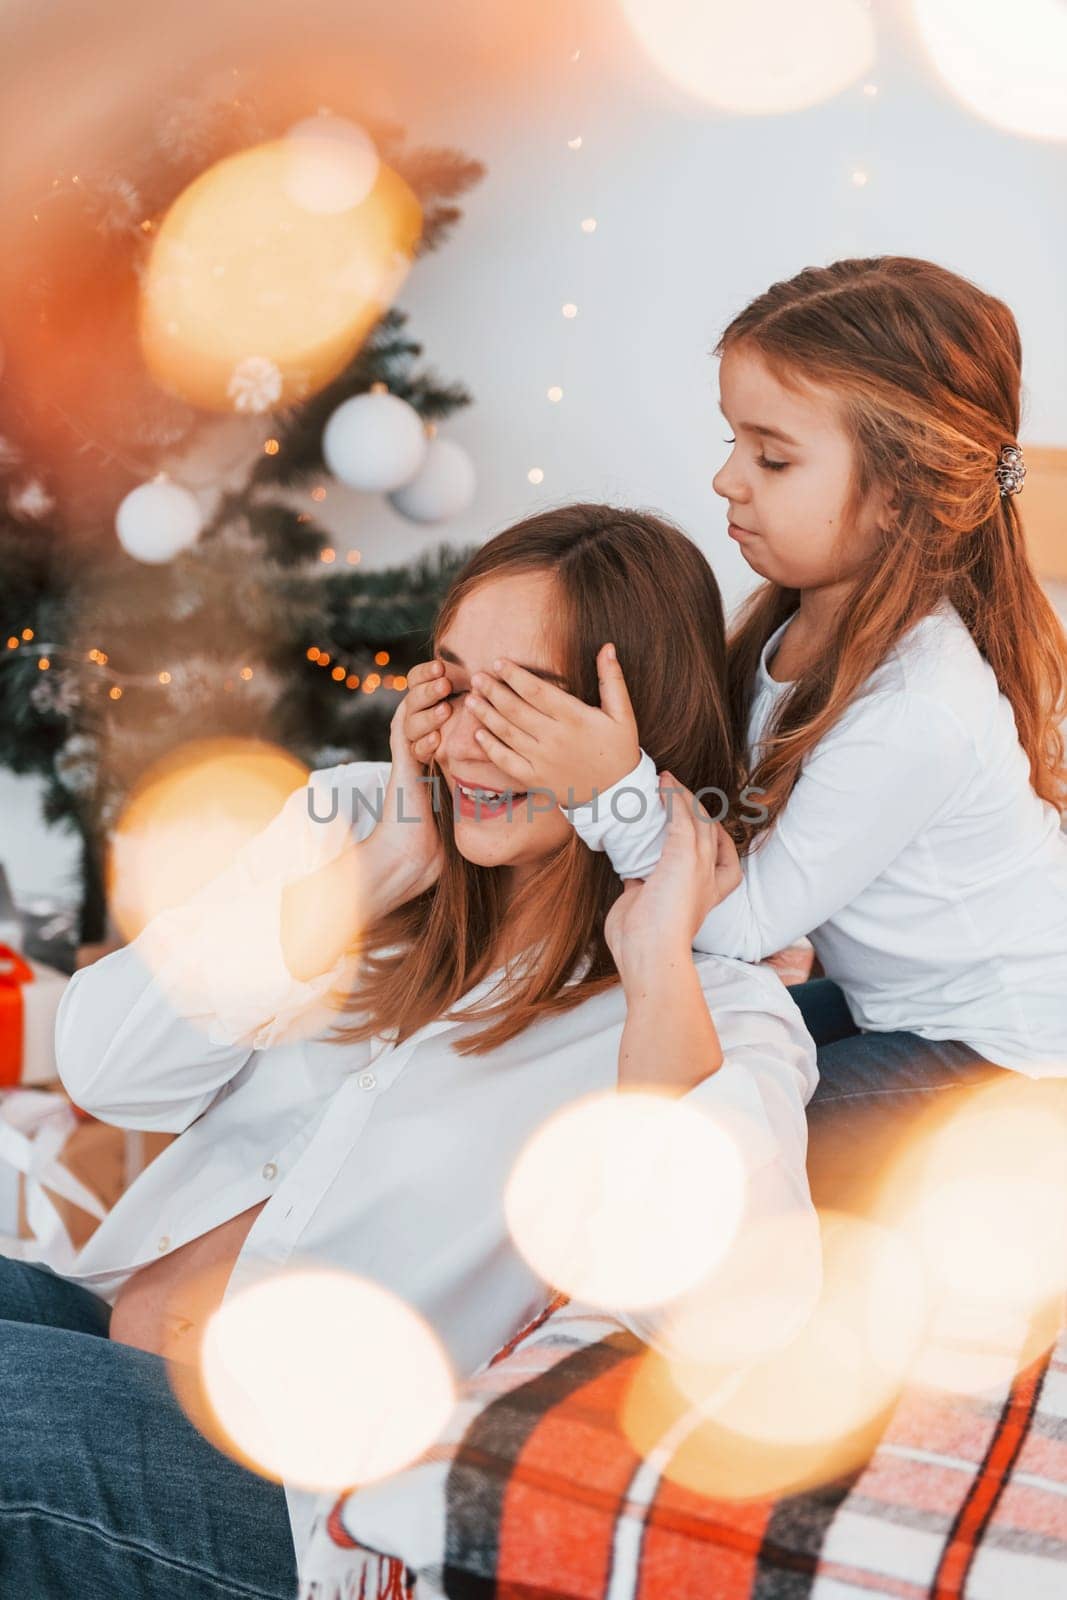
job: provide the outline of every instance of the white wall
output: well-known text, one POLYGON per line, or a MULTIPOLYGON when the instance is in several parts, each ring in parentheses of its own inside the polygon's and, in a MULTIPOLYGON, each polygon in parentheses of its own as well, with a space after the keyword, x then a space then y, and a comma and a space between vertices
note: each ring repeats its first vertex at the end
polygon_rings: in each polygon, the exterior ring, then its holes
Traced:
MULTIPOLYGON (((373 3, 341 12, 379 21, 395 50, 454 51, 466 74, 462 93, 436 95, 426 118, 400 106, 413 137, 453 144, 488 162, 489 177, 465 199, 465 219, 450 244, 418 265, 399 299, 438 373, 466 381, 477 403, 444 426, 476 458, 480 489, 470 512, 441 530, 417 529, 377 499, 331 488, 324 515, 341 552, 356 546, 367 565, 384 565, 445 538, 477 542, 539 506, 582 497, 656 508, 682 524, 712 561, 730 606, 751 586, 752 577, 732 542, 710 480, 727 453, 716 405, 716 364, 707 353, 727 319, 771 282, 845 254, 901 253, 931 257, 1006 299, 1020 321, 1025 351, 1024 440, 1067 445, 1067 305, 1062 290, 1062 264, 1067 258, 1067 145, 1016 138, 987 126, 954 103, 921 59, 904 4, 877 5, 879 58, 869 76, 880 92, 868 99, 859 82, 826 105, 785 117, 745 118, 713 113, 663 83, 607 0, 574 0, 547 55, 542 37, 535 72, 510 72, 504 92, 493 80, 492 51, 484 44, 484 93, 471 92, 473 48, 463 33, 465 15, 485 25, 477 0, 429 11, 418 35, 401 28, 405 6, 373 3), (565 299, 580 307, 573 322, 559 314, 565 299), (557 406, 544 397, 555 382, 566 392, 557 406), (857 166, 870 174, 863 189, 850 181, 857 166), (526 481, 533 465, 546 474, 540 487, 526 481), (594 235, 579 230, 584 216, 597 217, 594 235), (581 134, 581 151, 568 150, 567 139, 581 134)), ((34 821, 34 785, 0 773, 1 846, 17 892, 46 891, 68 871, 74 842, 46 834, 34 821)))
MULTIPOLYGON (((895 8, 883 6, 882 53, 870 77, 880 89, 873 102, 856 85, 825 106, 784 118, 746 119, 714 114, 661 84, 621 24, 587 38, 579 64, 560 51, 559 94, 515 104, 509 123, 472 101, 454 106, 453 120, 433 132, 488 160, 490 175, 468 199, 466 220, 450 246, 419 264, 400 299, 436 365, 467 380, 479 404, 446 426, 476 457, 482 484, 476 503, 447 533, 477 541, 544 502, 597 497, 659 508, 682 523, 713 562, 729 602, 751 587, 752 576, 726 532, 722 505, 710 482, 727 452, 716 404, 718 364, 706 354, 731 316, 771 282, 845 254, 901 253, 927 256, 969 277, 1010 303, 1025 342, 1023 437, 1047 444, 1067 444, 1067 303, 1062 291, 1062 264, 1067 258, 1067 146, 1011 138, 960 110, 932 79, 895 8), (564 299, 578 303, 580 315, 569 323, 559 313, 564 299), (565 388, 560 405, 544 399, 552 382, 565 388), (863 190, 850 182, 856 165, 870 173, 863 190), (539 488, 525 481, 531 465, 546 472, 539 488), (597 233, 582 235, 578 222, 595 215, 597 233), (574 132, 584 139, 579 153, 566 148, 574 132)), ((375 562, 427 542, 426 536, 376 504, 354 505, 352 540, 375 562)))

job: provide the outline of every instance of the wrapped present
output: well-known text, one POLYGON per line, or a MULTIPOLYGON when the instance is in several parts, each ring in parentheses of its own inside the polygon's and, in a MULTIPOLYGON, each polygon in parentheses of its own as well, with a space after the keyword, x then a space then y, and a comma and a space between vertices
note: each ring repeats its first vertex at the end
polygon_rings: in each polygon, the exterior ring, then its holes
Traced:
MULTIPOLYGON (((46 1264, 61 1273, 71 1266, 81 1245, 71 1236, 59 1204, 60 1197, 98 1222, 106 1213, 108 1205, 73 1173, 61 1158, 66 1143, 81 1125, 67 1096, 59 1091, 15 1089, 0 1095, 0 1164, 19 1175, 16 1186, 17 1210, 0 1217, 0 1253, 46 1264)), ((11 1185, 6 1186, 10 1206, 11 1185)))
POLYGON ((76 1107, 58 1084, 48 1090, 12 1089, 0 1092, 0 1254, 41 1261, 63 1272, 106 1213, 150 1161, 177 1136, 169 1133, 148 1133, 120 1128, 99 1121, 76 1107))
MULTIPOLYGON (((57 1078, 54 1048, 55 1014, 69 977, 15 948, 13 942, 0 942, 0 1254, 41 1261, 63 1272, 125 1189, 176 1135, 124 1129, 100 1121, 74 1104, 57 1078)), ((82 946, 71 963, 76 969, 119 946, 113 939, 94 947, 82 946)))
POLYGON ((60 1000, 69 980, 67 975, 21 954, 10 944, 0 943, 0 1088, 29 1084, 43 1084, 55 1081, 57 1077, 54 1043, 55 1021, 60 1000))

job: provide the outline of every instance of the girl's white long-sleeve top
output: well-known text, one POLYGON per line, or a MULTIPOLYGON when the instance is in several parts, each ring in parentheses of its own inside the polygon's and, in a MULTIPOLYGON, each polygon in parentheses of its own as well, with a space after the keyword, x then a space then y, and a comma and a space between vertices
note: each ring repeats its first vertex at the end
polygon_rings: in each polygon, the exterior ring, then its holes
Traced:
MULTIPOLYGON (((551 1290, 519 1254, 505 1222, 504 1188, 520 1149, 554 1111, 586 1094, 615 1088, 626 1006, 621 986, 590 998, 569 1013, 539 1022, 488 1055, 462 1057, 451 1046, 475 1024, 434 1020, 399 1046, 389 1033, 356 1046, 328 1043, 326 991, 351 969, 344 960, 308 984, 292 978, 282 956, 280 912, 282 886, 335 858, 352 838, 365 839, 381 810, 390 764, 354 762, 314 772, 229 867, 184 904, 162 912, 130 944, 73 975, 57 1012, 56 1050, 61 1080, 77 1105, 118 1126, 180 1134, 131 1185, 64 1273, 112 1303, 132 1272, 261 1201, 267 1201, 244 1242, 226 1290, 226 1300, 264 1274, 294 1265, 328 1265, 376 1281, 412 1305, 438 1334, 458 1381, 480 1368, 547 1301, 551 1290)), ((820 1278, 817 1223, 807 1187, 805 1105, 816 1083, 815 1052, 797 1008, 774 971, 727 958, 699 957, 695 962, 726 1060, 687 1095, 737 1140, 748 1182, 741 1229, 720 1267, 731 1293, 745 1293, 749 1229, 769 1216, 788 1215, 807 1245, 785 1264, 773 1289, 782 1314, 781 1336, 810 1310, 820 1278)), ((299 1566, 318 1500, 310 1491, 284 1484, 299 1566)), ((675 1302, 618 1316, 623 1325, 655 1345, 675 1302)), ((485 997, 502 978, 500 968, 466 995, 464 1005, 485 997)), ((767 1284, 749 1285, 766 1300, 767 1284)))
MULTIPOLYGON (((812 751, 778 820, 743 862, 743 883, 710 912, 693 941, 698 950, 757 961, 807 935, 827 975, 840 985, 856 1025, 869 1032, 907 1030, 929 1039, 961 1040, 993 1063, 1034 1076, 1067 1074, 1067 842, 1056 808, 1036 796, 1009 702, 955 607, 946 601, 908 632, 866 684, 860 697, 812 751)), ((653 761, 643 750, 637 768, 582 807, 561 808, 590 847, 606 851, 621 878, 647 876, 662 850, 667 825, 653 761)), ((777 707, 792 685, 774 680, 767 669, 791 616, 768 638, 759 663, 746 736, 751 768, 777 707)))

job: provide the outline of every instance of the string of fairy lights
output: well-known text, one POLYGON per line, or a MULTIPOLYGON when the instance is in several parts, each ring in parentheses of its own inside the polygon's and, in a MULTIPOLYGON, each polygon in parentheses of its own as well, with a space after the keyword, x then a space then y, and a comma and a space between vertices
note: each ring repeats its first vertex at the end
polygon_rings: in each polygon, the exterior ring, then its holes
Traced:
MULTIPOLYGON (((575 107, 586 99, 579 87, 582 73, 587 63, 587 51, 582 17, 577 6, 571 5, 569 20, 569 38, 564 47, 567 61, 564 80, 566 105, 563 113, 567 119, 565 130, 553 130, 565 148, 565 169, 568 174, 581 171, 580 163, 585 141, 581 118, 575 107)), ((587 271, 587 257, 577 262, 572 248, 567 250, 567 276, 570 294, 559 306, 559 314, 567 325, 575 324, 580 314, 587 271), (569 297, 577 292, 577 299, 569 297)), ((566 336, 557 352, 553 380, 544 391, 544 397, 553 412, 559 407, 570 392, 574 336, 566 336)), ((551 458, 551 450, 544 448, 548 438, 546 426, 539 430, 543 441, 538 460, 526 473, 527 482, 539 488, 546 480, 545 462, 551 458)), ((598 223, 596 216, 585 214, 576 221, 580 238, 587 239, 596 234, 598 223)), ((566 176, 556 187, 557 194, 571 186, 566 176)), ((574 227, 573 217, 566 225, 568 230, 574 227)), ((567 215, 572 218, 568 194, 567 215)))
MULTIPOLYGON (((400 692, 407 688, 406 674, 370 671, 361 675, 342 663, 343 652, 311 644, 305 652, 305 660, 321 669, 329 669, 329 679, 350 691, 372 694, 383 688, 400 692)), ((108 697, 119 701, 126 687, 147 688, 180 686, 187 675, 182 665, 148 674, 119 671, 111 666, 106 652, 94 647, 86 652, 84 659, 94 663, 104 680, 109 683, 108 697)), ((37 653, 37 667, 40 672, 50 671, 56 658, 66 653, 53 644, 38 642, 34 628, 26 627, 7 638, 4 659, 13 659, 16 652, 26 653, 31 650, 37 653)), ((244 662, 231 668, 220 668, 218 675, 225 691, 232 690, 238 682, 249 682, 256 676, 256 668, 244 662)), ((375 669, 390 665, 390 653, 384 649, 376 652, 373 658, 375 669)))
MULTIPOLYGON (((407 688, 407 680, 404 674, 356 671, 356 664, 331 642, 326 640, 323 645, 312 644, 305 650, 305 660, 320 668, 330 668, 329 679, 349 690, 369 695, 383 689, 401 692, 407 688)), ((121 672, 110 665, 109 653, 95 646, 86 652, 84 659, 93 662, 109 685, 108 698, 118 701, 126 688, 175 690, 183 687, 190 675, 184 662, 152 673, 121 672)), ((0 664, 32 649, 37 655, 37 668, 42 673, 50 671, 59 660, 70 653, 55 644, 38 640, 34 628, 27 626, 7 637, 0 664)), ((256 668, 244 661, 218 667, 213 675, 226 693, 242 682, 250 682, 256 675, 256 668)), ((318 559, 324 565, 332 565, 340 559, 337 549, 328 545, 319 552, 318 559)), ((318 485, 309 492, 309 498, 318 505, 326 500, 328 491, 324 485, 318 485)), ((261 446, 265 455, 277 454, 281 441, 270 436, 261 446)), ((362 558, 362 552, 353 547, 343 557, 345 565, 357 566, 362 558)), ((389 651, 380 650, 374 653, 374 667, 388 666, 390 659, 389 651)), ((300 522, 311 521, 311 513, 301 512, 296 519, 300 522)))

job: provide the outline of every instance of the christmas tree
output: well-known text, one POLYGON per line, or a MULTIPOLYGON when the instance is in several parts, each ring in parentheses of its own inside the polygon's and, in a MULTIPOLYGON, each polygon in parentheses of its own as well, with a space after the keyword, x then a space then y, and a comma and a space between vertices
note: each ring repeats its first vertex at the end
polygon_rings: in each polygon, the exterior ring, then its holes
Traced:
MULTIPOLYGON (((116 507, 136 484, 232 423, 204 413, 152 382, 138 349, 137 297, 158 221, 196 175, 224 157, 279 134, 249 101, 227 97, 216 104, 171 105, 124 174, 60 174, 36 210, 19 274, 23 303, 17 340, 7 333, 7 370, 0 385, 0 763, 16 773, 42 776, 44 820, 76 831, 81 845, 81 942, 99 941, 107 930, 104 865, 108 835, 133 784, 158 758, 190 740, 226 736, 267 739, 313 767, 350 759, 388 759, 388 725, 411 665, 426 654, 429 628, 444 589, 470 553, 445 544, 414 561, 371 572, 337 562, 330 538, 305 505, 307 483, 323 474, 322 431, 339 404, 382 385, 410 405, 429 428, 471 400, 467 390, 422 368, 403 313, 389 308, 341 371, 309 397, 266 415, 263 403, 244 406, 260 424, 236 477, 232 470, 199 537, 166 563, 134 560, 114 535, 116 507)), ((367 127, 380 155, 416 195, 423 216, 416 257, 441 246, 462 214, 455 200, 483 176, 483 166, 450 149, 407 149, 400 128, 367 127)))

